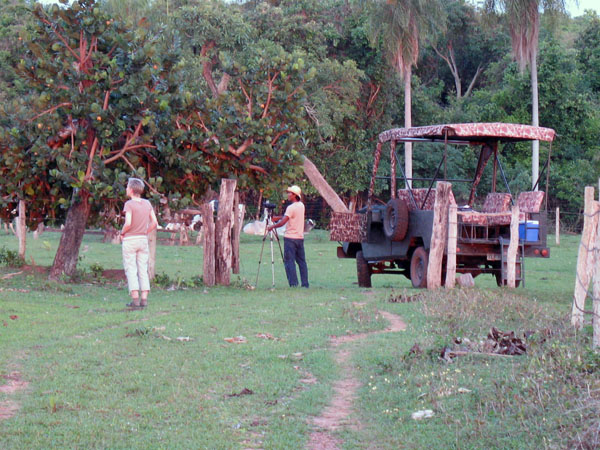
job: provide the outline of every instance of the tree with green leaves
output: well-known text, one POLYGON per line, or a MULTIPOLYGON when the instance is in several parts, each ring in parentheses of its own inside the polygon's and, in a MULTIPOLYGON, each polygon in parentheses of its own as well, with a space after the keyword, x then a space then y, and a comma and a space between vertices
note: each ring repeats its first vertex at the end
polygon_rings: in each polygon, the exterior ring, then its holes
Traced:
MULTIPOLYGON (((456 100, 468 97, 476 86, 480 84, 482 75, 489 64, 499 59, 503 53, 506 35, 501 31, 499 26, 491 21, 486 21, 484 16, 479 9, 463 0, 441 0, 445 13, 446 25, 437 30, 436 40, 430 43, 435 54, 445 62, 446 68, 435 63, 439 77, 443 79, 445 84, 453 86, 456 100)), ((423 59, 425 65, 433 65, 431 52, 426 49, 423 59)))
POLYGON ((588 80, 589 85, 596 95, 600 95, 600 17, 597 12, 587 11, 584 17, 585 25, 575 42, 575 47, 578 51, 577 60, 582 68, 588 80))
POLYGON ((177 61, 170 53, 157 53, 154 38, 144 27, 132 31, 102 12, 92 0, 83 0, 66 7, 55 5, 45 8, 38 4, 33 11, 37 23, 32 39, 27 41, 17 69, 30 93, 11 119, 13 123, 19 122, 18 132, 26 137, 27 144, 11 148, 14 158, 4 158, 3 164, 17 174, 28 169, 21 165, 27 159, 32 167, 39 168, 39 181, 29 196, 53 209, 63 207, 66 211, 65 227, 51 271, 51 278, 74 275, 80 245, 92 208, 99 210, 113 209, 120 198, 128 175, 133 173, 144 175, 152 184, 154 168, 160 169, 165 157, 173 150, 168 146, 172 111, 178 104, 173 95, 174 86, 171 65, 177 61), (46 192, 38 192, 39 186, 47 186, 46 192))
MULTIPOLYGON (((532 126, 539 126, 538 74, 537 67, 537 59, 540 24, 540 7, 549 15, 559 12, 565 12, 565 0, 485 0, 485 8, 489 11, 493 12, 499 9, 504 11, 507 17, 511 37, 513 54, 521 71, 530 68, 532 105, 532 126)), ((538 189, 537 183, 539 175, 539 141, 532 141, 532 188, 538 189)))
MULTIPOLYGON (((400 77, 404 84, 404 127, 412 127, 412 98, 411 93, 412 69, 417 63, 419 56, 420 43, 433 27, 436 20, 441 24, 441 12, 438 0, 371 0, 370 4, 372 13, 371 17, 372 37, 374 41, 380 39, 390 64, 394 70, 400 77)), ((405 175, 409 181, 412 177, 412 143, 405 143, 405 175)))
POLYGON ((306 52, 287 48, 262 36, 243 13, 241 7, 216 0, 180 7, 173 15, 184 51, 182 76, 187 104, 185 111, 176 124, 176 144, 184 151, 188 151, 205 163, 197 172, 195 183, 212 184, 222 176, 235 176, 238 180, 238 186, 269 190, 280 189, 281 183, 294 177, 300 169, 300 152, 298 147, 301 131, 306 125, 304 118, 305 88, 315 76, 316 71, 308 65, 306 52))
POLYGON ((31 93, 6 121, 3 130, 2 165, 7 182, 1 187, 5 192, 16 189, 8 178, 11 173, 26 174, 27 187, 18 187, 27 194, 29 202, 40 211, 38 201, 48 212, 63 208, 66 216, 65 229, 50 273, 53 278, 74 273, 83 232, 90 220, 117 216, 127 176, 134 175, 145 179, 150 193, 176 207, 194 204, 209 187, 215 187, 223 177, 236 177, 240 186, 271 186, 289 179, 300 167, 300 156, 296 148, 303 122, 304 85, 314 76, 314 71, 306 70, 302 52, 289 53, 273 43, 259 41, 232 58, 214 42, 205 43, 214 53, 200 51, 197 57, 199 65, 188 64, 171 48, 163 46, 165 42, 179 43, 176 33, 167 41, 143 24, 133 31, 110 17, 91 0, 84 0, 65 8, 54 6, 46 9, 38 5, 34 12, 38 22, 35 38, 26 42, 24 57, 17 68, 31 93), (221 70, 232 82, 215 91, 209 82, 192 91, 189 81, 196 67, 209 79, 221 70), (26 161, 35 171, 27 172, 22 164, 26 161))

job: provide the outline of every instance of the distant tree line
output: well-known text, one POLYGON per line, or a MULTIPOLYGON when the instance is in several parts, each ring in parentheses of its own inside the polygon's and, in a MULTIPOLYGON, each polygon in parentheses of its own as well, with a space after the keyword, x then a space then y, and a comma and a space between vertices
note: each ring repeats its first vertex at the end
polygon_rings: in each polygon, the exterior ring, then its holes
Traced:
MULTIPOLYGON (((19 0, 0 0, 0 218, 8 219, 19 200, 27 201, 30 226, 49 216, 73 224, 76 237, 87 224, 115 221, 128 175, 143 177, 154 200, 174 209, 200 203, 203 195, 223 177, 237 177, 238 185, 276 198, 282 184, 301 177, 301 155, 308 156, 342 197, 360 204, 368 184, 377 133, 392 127, 441 123, 494 121, 532 123, 533 91, 538 91, 539 125, 554 128, 559 134, 552 148, 549 204, 570 211, 581 210, 584 185, 596 184, 600 167, 600 18, 592 11, 574 20, 564 13, 564 1, 488 1, 482 8, 461 0, 418 1, 289 0, 244 2, 163 0, 81 0, 71 5, 42 6, 19 0), (524 49, 514 45, 519 33, 528 38, 524 49)), ((502 159, 512 192, 531 189, 531 145, 516 144, 506 149, 502 159)), ((463 179, 476 162, 469 152, 450 158, 447 170, 451 176, 463 179)), ((433 150, 413 154, 414 175, 432 175, 437 156, 433 150)), ((78 256, 78 239, 64 245, 66 263, 55 262, 54 274, 69 273, 78 256)), ((382 180, 379 191, 388 188, 382 180)))

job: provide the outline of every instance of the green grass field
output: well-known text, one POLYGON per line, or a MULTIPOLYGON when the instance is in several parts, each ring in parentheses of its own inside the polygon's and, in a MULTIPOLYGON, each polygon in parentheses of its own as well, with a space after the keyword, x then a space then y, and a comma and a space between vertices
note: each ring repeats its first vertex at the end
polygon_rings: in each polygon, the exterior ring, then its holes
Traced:
MULTIPOLYGON (((352 364, 361 383, 353 411, 362 427, 334 432, 344 448, 515 448, 572 447, 596 442, 600 358, 589 350, 591 329, 575 334, 568 325, 579 237, 566 235, 549 260, 526 260, 526 289, 498 289, 492 276, 477 277, 476 288, 429 292, 414 290, 403 276, 373 276, 373 290, 357 288, 354 259, 339 260, 326 232, 315 230, 307 238, 306 247, 311 289, 288 289, 281 259, 275 246, 275 289, 271 289, 270 245, 265 246, 258 288, 253 290, 261 245, 260 238, 243 236, 241 274, 232 276, 232 286, 207 288, 197 281, 202 269, 202 248, 158 246, 157 271, 164 286, 154 288, 146 311, 125 312, 127 297, 124 282, 111 282, 96 276, 101 270, 121 268, 120 246, 100 243, 100 236, 87 234, 82 247, 79 282, 67 284, 48 282, 43 275, 21 270, 13 267, 0 267, 0 384, 17 376, 29 385, 13 394, 0 392, 0 406, 9 402, 20 406, 13 417, 0 421, 0 448, 263 448, 274 449, 305 448, 314 425, 310 422, 330 403, 333 383, 342 376, 329 345, 329 337, 383 329, 388 325, 377 310, 400 314, 409 327, 404 332, 373 334, 353 345, 352 364), (439 358, 440 351, 457 340, 483 341, 492 326, 505 331, 535 331, 524 356, 463 356, 447 362, 439 358), (434 417, 418 421, 411 419, 413 411, 433 409, 434 417), (417 301, 401 303, 395 299, 412 296, 417 301), (243 343, 229 343, 226 338, 243 337, 243 343), (316 382, 302 383, 309 374, 316 382)), ((39 266, 50 266, 60 234, 49 232, 34 240, 28 236, 27 260, 39 266)), ((15 250, 18 244, 13 236, 1 235, 0 248, 15 250)))

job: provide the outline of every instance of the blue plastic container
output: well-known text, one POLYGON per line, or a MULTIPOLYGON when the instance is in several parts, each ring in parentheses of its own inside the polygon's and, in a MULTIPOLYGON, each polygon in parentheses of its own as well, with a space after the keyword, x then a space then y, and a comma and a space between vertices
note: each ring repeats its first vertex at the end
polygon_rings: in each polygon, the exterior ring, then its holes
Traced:
POLYGON ((519 238, 528 242, 535 242, 539 240, 539 225, 538 221, 527 221, 519 223, 519 238))

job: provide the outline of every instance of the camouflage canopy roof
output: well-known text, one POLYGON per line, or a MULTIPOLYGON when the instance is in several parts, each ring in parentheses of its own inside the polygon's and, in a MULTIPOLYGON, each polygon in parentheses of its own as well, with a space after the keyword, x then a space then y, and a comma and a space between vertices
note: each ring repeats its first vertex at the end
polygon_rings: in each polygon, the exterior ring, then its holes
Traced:
POLYGON ((514 141, 537 140, 550 142, 554 140, 555 134, 554 129, 519 124, 497 123, 479 123, 447 124, 405 128, 390 129, 379 134, 379 142, 396 141, 407 141, 424 140, 443 141, 447 138, 449 142, 457 141, 469 143, 480 143, 494 141, 514 141))

